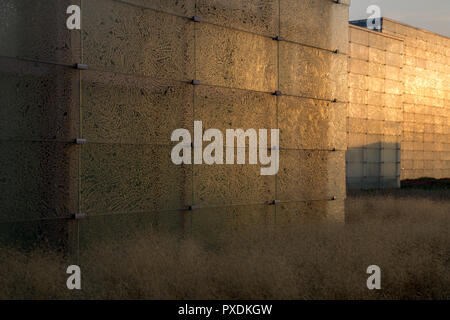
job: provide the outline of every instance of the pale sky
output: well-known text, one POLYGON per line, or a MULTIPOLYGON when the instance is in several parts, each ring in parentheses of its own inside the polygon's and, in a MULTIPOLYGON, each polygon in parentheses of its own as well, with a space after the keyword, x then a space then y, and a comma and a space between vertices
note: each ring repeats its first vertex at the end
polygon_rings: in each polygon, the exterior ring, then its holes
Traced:
POLYGON ((370 15, 366 13, 367 7, 373 4, 378 5, 381 9, 381 16, 402 22, 406 24, 450 37, 450 0, 351 0, 350 15, 350 20, 366 19, 370 15))

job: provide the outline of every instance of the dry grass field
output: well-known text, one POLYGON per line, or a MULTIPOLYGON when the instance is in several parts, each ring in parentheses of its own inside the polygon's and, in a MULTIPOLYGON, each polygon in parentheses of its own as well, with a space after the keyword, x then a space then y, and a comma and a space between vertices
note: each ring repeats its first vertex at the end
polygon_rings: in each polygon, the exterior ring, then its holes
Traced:
POLYGON ((0 248, 0 299, 265 299, 450 299, 450 190, 445 188, 405 188, 400 190, 382 191, 362 191, 350 194, 347 203, 347 222, 345 226, 313 223, 287 229, 270 227, 230 233, 217 239, 214 245, 205 246, 200 241, 190 238, 182 238, 167 234, 151 233, 140 235, 130 239, 99 244, 83 254, 82 273, 82 290, 77 292, 66 290, 65 260, 56 254, 38 250, 26 252, 10 248, 0 248), (382 290, 369 291, 366 286, 366 267, 374 264, 380 266, 382 290))

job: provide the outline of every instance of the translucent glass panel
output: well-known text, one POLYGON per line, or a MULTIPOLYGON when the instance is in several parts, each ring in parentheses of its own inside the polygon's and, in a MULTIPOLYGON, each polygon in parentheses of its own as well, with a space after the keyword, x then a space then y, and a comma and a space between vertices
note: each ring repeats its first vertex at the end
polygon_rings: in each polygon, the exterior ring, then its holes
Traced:
POLYGON ((282 148, 295 149, 334 149, 342 150, 346 148, 346 104, 340 103, 334 103, 325 101, 282 96, 279 101, 279 114, 280 144, 282 148))
POLYGON ((205 21, 228 27, 252 32, 263 35, 274 36, 279 34, 279 0, 230 0, 226 1, 220 0, 199 0, 197 3, 197 15, 201 17, 205 21))
POLYGON ((366 119, 350 118, 348 120, 348 131, 351 133, 362 133, 366 134, 367 132, 367 121, 366 119))
POLYGON ((80 44, 80 30, 69 30, 66 25, 66 21, 69 16, 65 13, 70 5, 79 5, 81 0, 54 0, 38 1, 16 0, 3 0, 0 9, 0 56, 19 57, 40 60, 51 62, 70 64, 80 62, 81 47, 80 44))
POLYGON ((387 163, 391 163, 395 164, 399 159, 400 155, 400 150, 398 149, 393 148, 391 149, 383 149, 383 151, 381 157, 382 162, 387 163))
POLYGON ((398 29, 397 28, 398 24, 392 21, 388 20, 384 18, 383 21, 383 33, 391 34, 395 35, 398 33, 398 29))
POLYGON ((368 39, 369 43, 368 44, 371 49, 378 49, 384 51, 386 50, 386 37, 382 34, 377 32, 373 32, 367 31, 368 33, 368 39))
POLYGON ((365 46, 369 46, 369 33, 365 30, 350 25, 349 28, 349 40, 352 44, 354 43, 365 46))
POLYGON ((350 189, 384 188, 399 187, 398 180, 401 171, 400 164, 400 144, 389 144, 389 147, 385 144, 378 143, 369 145, 363 149, 351 148, 347 151, 347 184, 350 189))
POLYGON ((280 33, 285 39, 321 48, 333 50, 337 49, 342 52, 348 52, 348 6, 344 4, 337 4, 332 1, 314 0, 305 0, 301 1, 293 0, 281 0, 280 4, 281 10, 280 33))
POLYGON ((403 42, 401 39, 387 38, 385 40, 385 46, 386 50, 390 52, 399 54, 403 54, 404 50, 404 47, 403 42))
POLYGON ((276 97, 270 94, 253 92, 208 86, 199 86, 195 88, 195 118, 202 121, 204 130, 212 128, 221 130, 225 136, 225 129, 236 129, 240 128, 244 130, 253 129, 257 131, 260 129, 277 129, 276 97))
POLYGON ((111 241, 125 241, 130 239, 134 239, 146 236, 150 233, 155 231, 175 233, 180 233, 184 231, 189 231, 191 222, 191 216, 189 212, 185 211, 176 211, 152 212, 141 212, 137 213, 113 214, 97 216, 89 216, 86 220, 80 221, 79 230, 79 241, 82 255, 83 250, 100 243, 107 243, 111 241))
MULTIPOLYGON (((57 219, 55 220, 48 220, 24 221, 5 223, 0 223, 0 243, 4 244, 6 243, 15 246, 29 249, 38 247, 38 249, 63 251, 66 255, 64 258, 69 262, 74 262, 71 255, 76 248, 76 244, 72 241, 75 240, 70 236, 73 230, 73 221, 69 221, 66 219, 57 219)), ((35 270, 27 269, 28 276, 32 277, 35 270)))
POLYGON ((353 74, 364 75, 368 75, 369 67, 369 62, 367 61, 362 60, 358 59, 353 59, 351 56, 350 59, 348 61, 348 71, 353 74))
POLYGON ((348 133, 347 170, 347 184, 349 188, 359 189, 393 187, 398 187, 398 177, 400 170, 398 165, 403 133, 403 95, 402 59, 403 41, 366 30, 350 27, 349 93, 348 133))
POLYGON ((276 218, 276 224, 287 227, 297 225, 308 222, 315 221, 335 221, 344 222, 344 200, 335 200, 333 201, 320 201, 300 202, 282 203, 277 207, 276 218))
POLYGON ((0 84, 2 91, 0 98, 0 137, 12 139, 50 139, 71 141, 77 137, 79 121, 79 72, 67 67, 27 62, 4 58, 0 58, 0 84))
POLYGON ((119 254, 116 249, 118 246, 125 249, 131 242, 134 250, 143 250, 148 257, 158 259, 158 255, 162 253, 166 255, 175 254, 177 248, 173 240, 174 247, 158 248, 149 246, 152 241, 164 238, 167 233, 169 238, 189 234, 191 228, 190 226, 191 214, 185 211, 175 211, 155 212, 142 212, 136 213, 128 212, 124 214, 110 214, 102 216, 90 216, 80 221, 78 234, 79 257, 76 264, 82 268, 84 276, 83 281, 83 291, 88 292, 97 290, 97 285, 102 285, 90 279, 91 270, 97 270, 101 269, 104 274, 114 272, 119 260, 133 268, 133 261, 128 259, 124 260, 123 253, 119 254), (156 251, 156 255, 152 256, 156 251))
POLYGON ((276 206, 258 205, 245 205, 243 206, 233 206, 216 208, 202 209, 195 211, 192 215, 192 234, 195 238, 211 242, 217 239, 224 233, 226 233, 230 230, 238 231, 250 227, 261 226, 271 226, 276 222, 275 215, 276 206))
POLYGON ((349 73, 348 78, 348 82, 350 90, 349 91, 352 89, 367 90, 368 90, 369 86, 369 80, 368 76, 360 74, 353 73, 349 73))
POLYGON ((98 0, 94 1, 83 1, 83 61, 94 69, 133 74, 147 75, 172 80, 192 80, 194 75, 194 23, 187 19, 159 13, 152 10, 126 4, 121 2, 106 0, 98 0))
POLYGON ((150 143, 157 144, 171 144, 171 134, 175 129, 184 128, 192 132, 193 124, 193 86, 189 84, 129 76, 120 75, 109 73, 87 71, 82 74, 82 91, 83 137, 90 142, 150 143))
POLYGON ((166 146, 122 144, 88 144, 82 147, 81 164, 81 196, 83 212, 93 215, 118 212, 122 213, 129 212, 150 212, 160 210, 185 209, 192 203, 192 168, 188 165, 173 165, 170 155, 172 147, 166 146))
POLYGON ((361 179, 364 175, 364 165, 362 161, 357 162, 357 161, 353 162, 348 162, 346 167, 347 177, 347 178, 354 179, 361 179))
POLYGON ((371 47, 369 47, 369 61, 372 62, 381 64, 385 64, 386 62, 386 54, 384 50, 379 49, 371 47))
POLYGON ((277 43, 271 39, 246 33, 209 25, 202 24, 198 27, 197 52, 197 78, 203 83, 214 85, 253 90, 273 92, 277 89, 277 43))
MULTIPOLYGON (((347 46, 347 34, 341 31, 347 27, 347 5, 313 1, 298 4, 292 1, 254 0, 249 1, 99 0, 28 2, 6 0, 0 11, 0 34, 4 41, 0 46, 0 55, 43 60, 63 64, 86 63, 90 70, 81 71, 65 67, 0 59, 0 84, 7 90, 0 99, 3 106, 0 134, 5 139, 38 140, 34 142, 2 142, 7 153, 2 156, 3 204, 6 212, 0 221, 66 217, 76 212, 87 213, 94 233, 102 231, 94 225, 104 215, 117 214, 116 225, 112 220, 104 221, 114 233, 127 218, 133 230, 133 220, 144 225, 166 225, 170 228, 185 228, 189 220, 180 212, 192 204, 203 207, 259 204, 255 210, 230 211, 232 224, 238 224, 238 217, 250 212, 249 222, 272 221, 275 207, 264 205, 278 198, 278 191, 287 201, 298 199, 345 197, 343 173, 343 152, 313 151, 310 156, 302 154, 299 169, 306 178, 303 189, 299 188, 300 176, 294 181, 284 173, 277 190, 277 176, 261 176, 260 165, 208 166, 177 166, 172 163, 170 135, 177 128, 192 129, 193 120, 204 120, 204 128, 281 128, 283 143, 289 149, 345 149, 345 102, 347 98, 346 56, 291 43, 274 41, 267 36, 283 35, 286 39, 345 53, 347 46), (74 4, 82 5, 82 31, 70 31, 66 29, 67 7, 74 4), (282 96, 277 98, 269 93, 279 89, 288 94, 328 100, 338 99, 339 103, 282 96), (314 15, 322 21, 321 28, 300 18, 308 12, 307 19, 314 15), (68 144, 76 138, 86 138, 87 144, 80 146, 68 144), (315 163, 322 169, 318 179, 312 183, 315 163), (208 23, 194 23, 188 19, 197 14, 208 23), (196 77, 202 85, 195 87, 187 83, 196 77), (265 209, 267 216, 263 219, 257 214, 265 209), (45 16, 36 18, 35 12, 46 12, 45 16), (313 191, 306 188, 313 184, 313 191)), ((286 149, 281 158, 283 168, 294 173, 297 167, 291 167, 291 152, 306 152, 286 149)))
POLYGON ((401 54, 389 52, 386 52, 386 64, 389 65, 397 67, 402 67, 403 63, 403 59, 401 54))
POLYGON ((339 54, 334 54, 330 52, 286 42, 280 43, 280 88, 282 92, 290 95, 305 96, 305 97, 344 101, 348 101, 347 88, 347 56, 339 54))
POLYGON ((125 2, 136 5, 141 6, 145 8, 151 8, 156 10, 183 16, 190 17, 195 16, 195 0, 181 0, 183 1, 177 0, 121 0, 121 2, 125 2))
POLYGON ((366 138, 366 134, 364 133, 354 133, 350 134, 352 135, 348 134, 348 148, 351 149, 356 148, 360 148, 364 146, 365 144, 366 138))
MULTIPOLYGON (((196 165, 194 169, 194 203, 201 207, 222 206, 244 204, 258 204, 271 203, 275 198, 275 176, 262 176, 260 171, 261 165, 242 164, 226 165, 211 165, 203 164, 201 165, 196 165)), ((280 164, 283 160, 281 154, 280 156, 280 164)), ((229 148, 225 152, 233 152, 229 148)))
POLYGON ((398 67, 392 66, 386 66, 386 79, 388 79, 398 81, 403 81, 402 73, 402 69, 398 67))
MULTIPOLYGON (((443 37, 402 25, 390 20, 387 23, 389 32, 396 33, 405 38, 403 47, 397 42, 387 43, 386 61, 393 72, 403 65, 403 79, 399 79, 396 72, 388 73, 389 67, 388 65, 386 77, 392 80, 391 93, 397 93, 401 87, 398 81, 403 81, 404 115, 402 153, 402 179, 413 178, 419 178, 425 176, 440 178, 445 177, 446 163, 442 163, 440 159, 444 153, 441 141, 441 132, 445 130, 441 124, 447 121, 442 119, 442 115, 446 118, 447 109, 440 88, 445 78, 444 74, 446 69, 447 58, 444 48, 449 41, 443 37), (438 61, 442 62, 439 67, 434 64, 438 61), (400 60, 404 52, 402 65, 400 60), (442 49, 437 51, 437 46, 442 49)), ((449 140, 446 135, 443 140, 449 140)))
MULTIPOLYGON (((251 92, 206 86, 200 86, 195 88, 195 118, 203 121, 203 130, 214 128, 222 131, 225 140, 225 129, 255 129, 257 133, 259 129, 277 129, 276 116, 276 97, 270 94, 251 92)), ((275 199, 275 176, 261 176, 260 171, 261 165, 248 165, 248 150, 246 150, 246 165, 237 164, 231 165, 197 165, 194 171, 194 203, 202 207, 234 204, 257 203, 269 203, 275 199)), ((236 154, 236 149, 224 148, 223 158, 225 162, 226 152, 236 154)), ((204 147, 209 143, 204 142, 204 147)))
POLYGON ((368 61, 369 59, 369 47, 365 45, 363 45, 356 43, 351 43, 349 44, 350 50, 349 54, 352 58, 364 60, 368 61))
POLYGON ((337 151, 336 152, 322 151, 290 150, 281 150, 280 157, 280 168, 277 185, 278 187, 277 193, 279 200, 321 200, 330 199, 334 196, 338 198, 345 198, 345 152, 337 151))
POLYGON ((46 218, 67 217, 76 211, 78 202, 77 183, 77 174, 78 170, 77 161, 77 149, 73 145, 57 142, 38 142, 0 141, 1 147, 5 152, 0 153, 0 190, 0 200, 2 207, 0 214, 0 221, 34 220, 46 218))

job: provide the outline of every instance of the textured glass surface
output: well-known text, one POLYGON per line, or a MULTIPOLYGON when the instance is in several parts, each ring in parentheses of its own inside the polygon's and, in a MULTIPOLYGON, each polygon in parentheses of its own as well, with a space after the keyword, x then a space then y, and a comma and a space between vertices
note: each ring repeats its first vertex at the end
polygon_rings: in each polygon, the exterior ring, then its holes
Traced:
POLYGON ((348 6, 335 3, 331 1, 315 0, 304 0, 300 1, 294 0, 281 0, 280 4, 281 8, 281 30, 280 32, 283 37, 289 40, 318 47, 333 50, 338 49, 342 52, 348 52, 348 22, 348 6))
POLYGON ((198 26, 197 52, 197 77, 203 83, 214 85, 253 90, 274 92, 277 88, 277 43, 271 39, 243 32, 239 32, 225 28, 202 24, 198 26))
POLYGON ((368 32, 369 43, 369 47, 372 48, 380 49, 381 50, 385 50, 386 48, 386 38, 384 35, 372 32, 368 32))
POLYGON ((366 152, 364 148, 350 148, 347 150, 346 157, 347 161, 350 163, 354 163, 361 162, 365 161, 365 152, 366 152))
POLYGON ((366 138, 366 134, 360 133, 349 133, 348 136, 348 148, 361 148, 366 145, 365 144, 366 138))
POLYGON ((192 80, 194 75, 194 24, 186 19, 165 14, 115 1, 101 0, 83 2, 83 62, 95 69, 134 74, 149 75, 172 80, 192 80))
POLYGON ((106 243, 112 240, 119 241, 125 241, 128 239, 138 239, 156 231, 176 233, 180 233, 184 231, 189 231, 191 216, 189 211, 181 211, 173 210, 175 211, 129 213, 119 214, 112 214, 97 216, 89 216, 86 220, 80 221, 79 230, 79 243, 82 250, 102 243, 106 243))
MULTIPOLYGON (((195 166, 194 171, 194 204, 203 207, 227 205, 258 204, 271 203, 275 198, 275 176, 263 176, 260 172, 261 164, 254 165, 248 164, 248 154, 246 164, 222 165, 210 165, 204 164, 195 166)), ((280 164, 287 160, 283 158, 283 154, 280 153, 280 164)), ((229 148, 223 153, 230 152, 229 148)))
POLYGON ((372 62, 382 64, 386 64, 386 53, 384 50, 376 48, 370 47, 369 48, 369 61, 372 62))
POLYGON ((349 132, 358 133, 367 133, 367 120, 363 119, 356 119, 350 118, 348 121, 348 130, 349 132))
POLYGON ((0 56, 19 57, 40 60, 51 62, 70 64, 80 62, 81 47, 80 42, 80 30, 69 30, 66 25, 66 21, 69 16, 65 13, 70 5, 79 5, 81 0, 50 0, 40 1, 18 0, 2 0, 0 8, 0 56))
POLYGON ((350 89, 368 90, 369 79, 366 75, 351 73, 349 73, 348 78, 348 84, 350 89))
POLYGON ((10 59, 0 58, 0 84, 2 91, 0 98, 0 137, 18 139, 56 139, 69 141, 76 138, 78 132, 79 116, 79 75, 77 71, 66 67, 44 64, 38 64, 10 59))
POLYGON ((188 165, 176 165, 172 163, 170 156, 171 148, 166 146, 113 144, 88 144, 82 147, 81 166, 81 196, 83 212, 89 214, 121 213, 132 212, 146 212, 187 208, 192 202, 192 168, 188 165))
MULTIPOLYGON (((120 0, 120 1, 144 7, 162 11, 188 17, 191 17, 195 15, 195 0, 181 0, 183 1, 177 0, 120 0)), ((85 1, 91 1, 89 0, 82 0, 85 1)))
POLYGON ((203 121, 203 129, 206 130, 211 128, 220 129, 225 136, 225 129, 236 129, 240 128, 244 130, 251 129, 259 130, 260 129, 273 129, 277 128, 276 113, 276 97, 270 94, 264 93, 253 92, 208 86, 200 86, 195 88, 195 119, 203 121))
MULTIPOLYGON (((66 254, 64 257, 69 263, 75 261, 70 254, 72 249, 76 249, 76 244, 71 241, 72 239, 73 222, 66 219, 56 219, 54 220, 47 220, 25 221, 6 223, 0 223, 0 243, 4 244, 7 243, 18 247, 27 248, 38 248, 42 250, 57 250, 66 254)), ((36 272, 36 268, 27 268, 27 276, 33 277, 33 273, 36 272)))
POLYGON ((286 227, 293 226, 307 222, 316 221, 323 221, 326 219, 327 221, 344 222, 344 217, 345 213, 343 200, 336 200, 332 201, 328 200, 329 201, 317 201, 299 202, 283 203, 277 207, 276 220, 276 224, 286 227))
POLYGON ((291 97, 281 97, 279 104, 279 114, 280 144, 282 148, 299 149, 345 149, 346 145, 345 137, 346 135, 346 105, 341 103, 335 103, 324 101, 291 97))
POLYGON ((350 73, 362 75, 369 75, 369 62, 367 61, 358 59, 350 58, 348 61, 348 70, 350 73))
POLYGON ((281 91, 288 94, 316 98, 327 99, 331 100, 336 99, 340 101, 347 101, 348 97, 347 70, 347 57, 343 55, 339 55, 313 48, 305 47, 296 44, 288 43, 280 43, 280 87, 281 91))
POLYGON ((369 46, 369 33, 365 30, 351 26, 349 27, 350 31, 349 30, 350 38, 350 42, 352 43, 356 43, 362 45, 369 46))
POLYGON ((361 162, 348 162, 346 166, 347 170, 347 176, 348 178, 352 178, 363 177, 364 175, 364 165, 361 160, 361 162))
MULTIPOLYGON (((348 110, 349 122, 351 118, 367 119, 367 112, 368 106, 364 104, 360 104, 350 103, 348 105, 348 110)), ((349 123, 348 126, 348 131, 352 132, 351 131, 351 129, 350 125, 352 124, 353 126, 353 123, 349 123)))
POLYGON ((351 43, 349 44, 350 48, 350 54, 349 52, 350 57, 363 60, 369 60, 369 47, 356 43, 351 43))
POLYGON ((388 163, 396 163, 399 159, 399 150, 391 149, 383 149, 382 156, 382 161, 388 163))
POLYGON ((169 144, 171 140, 171 134, 175 129, 184 128, 192 131, 193 125, 193 86, 176 82, 155 80, 151 78, 143 78, 100 72, 88 72, 82 74, 82 101, 83 137, 90 142, 150 143, 159 144, 169 144))
POLYGON ((397 174, 399 173, 397 170, 397 164, 395 163, 384 163, 382 167, 382 174, 383 178, 396 178, 397 174))
POLYGON ((208 208, 196 210, 192 215, 192 233, 195 238, 208 241, 214 241, 221 234, 229 232, 229 230, 244 231, 246 227, 255 226, 272 226, 275 222, 275 206, 259 205, 247 205, 241 206, 232 206, 216 208, 208 208))
POLYGON ((0 214, 0 221, 34 220, 46 218, 67 217, 71 214, 76 212, 78 195, 77 190, 77 174, 78 170, 77 163, 77 148, 70 144, 55 142, 36 142, 0 141, 1 149, 7 151, 0 154, 0 189, 0 200, 2 207, 0 214))
POLYGON ((197 15, 208 22, 241 30, 244 30, 264 35, 274 36, 279 34, 279 5, 278 0, 229 0, 225 1, 221 0, 197 0, 197 15))
POLYGON ((385 40, 386 50, 395 53, 402 54, 403 52, 403 41, 389 38, 386 38, 385 40))
POLYGON ((319 200, 330 199, 334 196, 341 198, 345 198, 345 152, 312 151, 300 150, 281 150, 280 167, 277 186, 278 186, 277 194, 280 200, 319 200))
POLYGON ((397 67, 402 67, 403 63, 402 59, 402 55, 397 53, 387 52, 386 53, 386 64, 389 65, 397 67))

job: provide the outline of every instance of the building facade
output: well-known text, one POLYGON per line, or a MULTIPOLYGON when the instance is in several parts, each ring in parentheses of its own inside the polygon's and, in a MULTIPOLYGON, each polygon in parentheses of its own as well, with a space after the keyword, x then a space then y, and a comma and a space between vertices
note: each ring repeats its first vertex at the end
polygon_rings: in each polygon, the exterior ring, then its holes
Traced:
POLYGON ((0 23, 1 138, 2 146, 0 180, 2 206, 0 216, 1 237, 7 239, 28 239, 33 243, 42 236, 78 249, 90 239, 99 240, 107 234, 122 236, 149 227, 202 235, 252 224, 295 224, 311 217, 321 217, 327 220, 344 221, 345 177, 347 86, 348 14, 349 1, 307 0, 255 0, 251 1, 209 0, 160 1, 156 0, 53 0, 43 1, 1 0, 0 23), (192 132, 195 120, 202 121, 204 128, 231 129, 280 129, 280 161, 278 175, 261 176, 259 165, 175 165, 170 158, 172 148, 171 133, 177 128, 185 128, 192 132), (77 4, 81 10, 81 30, 70 30, 66 28, 67 7, 77 4))
POLYGON ((384 18, 381 32, 369 30, 350 24, 349 37, 349 101, 348 118, 347 185, 349 189, 391 188, 399 186, 401 180, 425 177, 438 178, 450 177, 450 117, 450 77, 450 39, 436 34, 409 26, 384 18))

